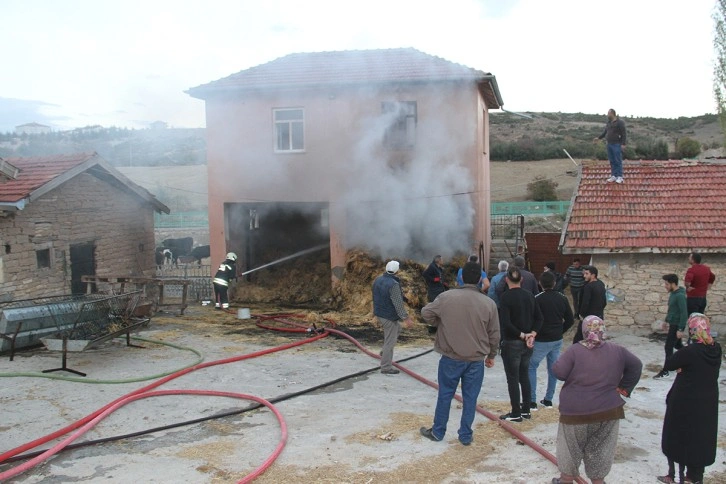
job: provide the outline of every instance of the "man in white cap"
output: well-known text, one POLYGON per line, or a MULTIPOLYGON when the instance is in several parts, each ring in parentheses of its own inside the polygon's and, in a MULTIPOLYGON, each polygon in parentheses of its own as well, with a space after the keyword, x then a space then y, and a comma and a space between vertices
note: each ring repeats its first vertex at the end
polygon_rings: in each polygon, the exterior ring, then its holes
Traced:
POLYGON ((399 279, 394 275, 399 269, 399 262, 392 260, 387 263, 385 273, 375 279, 372 288, 374 313, 384 330, 384 341, 381 353, 381 374, 398 374, 399 370, 393 366, 393 350, 399 336, 402 320, 404 326, 408 329, 412 327, 413 321, 408 315, 404 307, 404 301, 399 279))

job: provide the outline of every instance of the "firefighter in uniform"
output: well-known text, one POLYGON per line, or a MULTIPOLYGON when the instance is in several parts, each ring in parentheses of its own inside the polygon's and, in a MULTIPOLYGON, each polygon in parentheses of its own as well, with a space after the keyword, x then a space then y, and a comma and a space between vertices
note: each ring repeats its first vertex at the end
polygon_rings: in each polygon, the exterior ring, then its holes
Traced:
POLYGON ((213 282, 215 301, 215 309, 229 309, 228 292, 228 287, 231 279, 237 280, 236 265, 237 255, 232 252, 226 254, 226 259, 220 264, 219 268, 214 277, 213 282))

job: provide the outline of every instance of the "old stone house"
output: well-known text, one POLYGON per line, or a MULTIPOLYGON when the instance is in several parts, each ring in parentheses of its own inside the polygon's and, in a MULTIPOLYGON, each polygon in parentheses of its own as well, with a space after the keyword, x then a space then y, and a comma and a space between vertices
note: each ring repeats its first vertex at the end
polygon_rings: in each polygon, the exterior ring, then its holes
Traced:
POLYGON ((329 244, 329 257, 333 283, 342 278, 347 248, 363 247, 384 257, 405 257, 429 260, 434 253, 477 250, 489 254, 489 109, 499 109, 503 104, 495 76, 412 49, 385 49, 292 54, 188 90, 189 94, 206 102, 210 242, 212 261, 220 261, 228 250, 239 254, 238 268, 242 271, 309 247, 329 244))
POLYGON ((605 311, 606 322, 611 326, 638 334, 651 333, 654 322, 664 320, 668 295, 663 286, 662 275, 669 273, 677 274, 681 286, 688 266, 688 255, 694 251, 701 252, 704 263, 716 274, 716 282, 708 293, 706 311, 715 327, 723 327, 726 322, 726 165, 719 162, 675 161, 626 161, 624 165, 624 184, 606 183, 611 168, 607 162, 584 163, 581 168, 580 177, 560 241, 562 254, 591 254, 591 263, 598 268, 600 278, 611 291, 613 301, 609 301, 605 311))
POLYGON ((129 180, 94 152, 46 157, 8 158, 0 162, 0 301, 5 301, 86 292, 80 279, 82 275, 115 276, 153 276, 155 267, 154 252, 154 212, 169 212, 168 208, 149 192, 129 180))

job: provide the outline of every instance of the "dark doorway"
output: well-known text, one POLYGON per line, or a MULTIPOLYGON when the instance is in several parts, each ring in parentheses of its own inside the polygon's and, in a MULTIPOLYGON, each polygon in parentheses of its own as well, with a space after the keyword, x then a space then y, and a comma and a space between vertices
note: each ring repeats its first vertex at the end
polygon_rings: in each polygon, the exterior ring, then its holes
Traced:
MULTIPOLYGON (((86 293, 86 284, 80 280, 83 275, 95 276, 95 245, 92 243, 72 245, 70 249, 71 275, 71 290, 72 294, 82 294, 86 293)), ((94 283, 92 286, 92 293, 98 291, 94 283)))

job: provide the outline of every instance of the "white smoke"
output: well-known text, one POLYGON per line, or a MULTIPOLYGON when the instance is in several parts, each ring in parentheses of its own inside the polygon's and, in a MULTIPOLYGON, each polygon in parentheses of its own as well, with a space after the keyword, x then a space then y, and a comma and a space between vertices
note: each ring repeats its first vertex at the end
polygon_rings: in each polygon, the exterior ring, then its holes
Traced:
POLYGON ((457 149, 457 136, 443 124, 427 122, 427 130, 425 134, 417 128, 418 141, 413 146, 425 145, 427 150, 394 151, 382 150, 381 146, 386 128, 392 123, 392 116, 382 116, 368 121, 367 135, 358 142, 351 160, 346 160, 345 189, 339 200, 345 207, 347 218, 345 233, 347 248, 362 247, 382 257, 405 257, 422 261, 429 260, 436 254, 449 256, 457 252, 469 252, 472 246, 474 211, 471 193, 476 183, 457 149))

